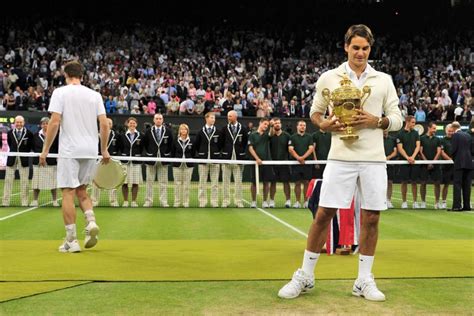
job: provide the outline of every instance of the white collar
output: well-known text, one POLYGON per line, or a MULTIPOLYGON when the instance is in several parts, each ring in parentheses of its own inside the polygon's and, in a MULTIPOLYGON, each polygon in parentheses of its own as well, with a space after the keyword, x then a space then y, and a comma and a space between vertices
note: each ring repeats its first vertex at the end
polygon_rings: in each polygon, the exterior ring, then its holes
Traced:
POLYGON ((211 126, 206 124, 205 127, 207 129, 211 128, 211 129, 215 126, 211 126))
POLYGON ((362 72, 360 77, 358 78, 356 74, 350 67, 348 61, 343 64, 347 74, 353 83, 360 89, 365 82, 368 76, 374 70, 367 62, 365 70, 362 72))
MULTIPOLYGON (((344 62, 344 66, 347 73, 350 77, 355 76, 356 79, 357 77, 357 75, 356 74, 349 65, 348 61, 344 62)), ((368 62, 365 69, 362 73, 361 75, 361 79, 363 75, 364 76, 366 77, 368 74, 374 70, 373 67, 372 68, 368 62)))
MULTIPOLYGON (((133 133, 129 130, 127 130, 126 134, 128 135, 133 133)), ((135 130, 134 134, 138 134, 138 132, 139 131, 135 130)))

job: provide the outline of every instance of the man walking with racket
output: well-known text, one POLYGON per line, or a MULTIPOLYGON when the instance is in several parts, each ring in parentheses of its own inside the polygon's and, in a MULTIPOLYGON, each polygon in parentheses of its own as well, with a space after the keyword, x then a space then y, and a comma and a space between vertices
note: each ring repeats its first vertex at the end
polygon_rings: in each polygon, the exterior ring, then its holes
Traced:
POLYGON ((77 240, 76 225, 76 212, 74 200, 77 195, 80 207, 84 213, 86 222, 86 234, 84 248, 90 248, 96 245, 98 240, 99 227, 96 223, 91 200, 86 190, 88 185, 91 181, 96 167, 96 160, 98 141, 97 135, 98 131, 96 120, 99 120, 100 128, 102 163, 109 163, 110 157, 107 148, 109 132, 109 125, 106 118, 104 105, 100 94, 88 88, 81 85, 81 80, 84 70, 82 65, 76 61, 71 61, 65 65, 64 69, 67 85, 57 89, 53 92, 48 111, 52 112, 42 152, 40 156, 40 165, 44 166, 50 148, 61 126, 61 132, 59 136, 59 152, 57 176, 58 187, 62 189, 63 200, 62 205, 63 216, 66 230, 66 237, 64 242, 59 248, 59 252, 79 252, 81 249, 77 240))

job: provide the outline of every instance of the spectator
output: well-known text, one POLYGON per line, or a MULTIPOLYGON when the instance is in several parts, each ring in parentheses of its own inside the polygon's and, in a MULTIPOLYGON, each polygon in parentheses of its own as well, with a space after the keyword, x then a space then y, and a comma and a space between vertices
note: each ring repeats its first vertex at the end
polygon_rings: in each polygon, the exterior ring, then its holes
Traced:
POLYGON ((117 113, 120 114, 125 114, 129 113, 128 104, 123 95, 121 95, 119 96, 119 100, 117 103, 117 113))
MULTIPOLYGON (((212 38, 216 41, 177 41, 180 35, 195 32, 188 26, 160 25, 165 31, 156 33, 156 26, 142 24, 117 26, 89 24, 79 34, 69 21, 55 19, 37 24, 29 25, 29 21, 13 21, 7 17, 6 22, 0 22, 4 29, 19 30, 26 26, 33 31, 23 35, 18 51, 9 47, 0 51, 0 60, 5 60, 3 74, 3 93, 18 86, 25 92, 31 86, 38 86, 45 90, 53 89, 46 95, 46 102, 54 89, 64 84, 64 78, 59 70, 63 66, 64 60, 74 59, 87 60, 87 69, 84 79, 84 84, 102 93, 104 100, 110 95, 117 99, 123 94, 131 110, 141 97, 159 97, 163 104, 155 100, 157 107, 156 112, 162 112, 173 94, 178 95, 181 103, 188 95, 195 102, 199 95, 204 95, 204 100, 215 103, 205 105, 206 109, 211 109, 217 102, 217 94, 231 92, 236 98, 240 93, 244 116, 255 116, 257 109, 252 100, 265 98, 271 101, 275 115, 282 116, 305 117, 306 111, 299 113, 304 103, 314 95, 314 83, 324 71, 340 63, 342 57, 336 54, 337 45, 332 42, 323 48, 320 44, 330 38, 333 31, 321 26, 322 32, 310 35, 302 34, 301 40, 306 46, 303 50, 292 40, 280 40, 289 34, 281 24, 282 31, 246 32, 242 25, 233 30, 233 26, 220 25, 218 30, 204 26, 199 30, 200 39, 212 38), (292 103, 288 104, 289 113, 279 111, 285 99, 290 100, 295 96, 298 113, 292 103), (228 53, 234 50, 234 38, 240 38, 238 52, 228 53), (19 55, 19 51, 36 52, 25 57, 19 55), (70 48, 72 42, 81 44, 78 48, 70 48), (108 42, 108 46, 100 47, 95 43, 108 42), (167 53, 162 52, 164 48, 162 43, 166 43, 167 53), (42 43, 44 38, 48 38, 49 44, 42 43), (38 47, 42 47, 43 55, 38 52, 38 47), (61 30, 51 34, 50 29, 61 30), (228 32, 231 36, 220 36, 228 32)), ((472 78, 469 60, 472 54, 468 43, 459 36, 461 29, 443 30, 435 41, 430 34, 419 30, 410 37, 404 39, 404 45, 394 44, 396 48, 386 55, 378 48, 373 61, 391 74, 401 97, 400 104, 406 115, 413 114, 409 108, 416 110, 418 100, 423 99, 425 104, 440 104, 444 110, 452 104, 468 105, 472 86, 472 78)), ((8 36, 9 32, 4 32, 0 39, 7 46, 11 46, 8 36)), ((388 33, 386 37, 381 37, 380 42, 385 42, 392 34, 388 33)), ((470 119, 466 111, 463 119, 470 119)))
POLYGON ((425 111, 424 111, 422 106, 420 105, 415 113, 415 118, 416 122, 425 122, 426 120, 426 115, 425 111))
POLYGON ((156 104, 153 98, 151 98, 147 104, 148 114, 154 115, 156 112, 157 105, 156 104))
POLYGON ((463 114, 464 110, 462 106, 463 105, 458 104, 454 110, 454 120, 457 121, 461 121, 462 119, 463 114))
POLYGON ((138 105, 134 105, 130 113, 130 114, 134 115, 141 114, 141 113, 140 109, 138 105))
POLYGON ((178 112, 180 107, 179 99, 174 95, 172 95, 170 99, 170 102, 166 104, 167 111, 167 115, 177 115, 180 113, 178 112))
POLYGON ((109 95, 109 96, 105 103, 106 112, 109 114, 112 114, 116 112, 117 110, 117 104, 112 95, 109 95))
POLYGON ((204 98, 202 96, 198 96, 195 105, 195 114, 200 116, 200 115, 204 114, 205 110, 204 98))

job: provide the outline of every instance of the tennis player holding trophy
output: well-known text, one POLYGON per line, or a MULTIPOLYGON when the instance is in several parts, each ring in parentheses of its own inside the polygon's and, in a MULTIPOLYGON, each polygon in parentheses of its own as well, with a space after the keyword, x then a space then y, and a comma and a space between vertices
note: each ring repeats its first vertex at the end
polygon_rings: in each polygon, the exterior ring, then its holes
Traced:
POLYGON ((303 259, 302 267, 295 272, 291 281, 281 288, 278 295, 283 298, 294 298, 314 288, 314 270, 326 238, 329 224, 338 209, 349 209, 357 189, 361 202, 361 217, 359 247, 359 273, 352 289, 352 294, 373 301, 385 301, 385 295, 377 288, 372 272, 372 268, 378 236, 378 225, 380 212, 387 209, 386 196, 387 184, 386 161, 383 142, 383 130, 396 131, 402 127, 402 117, 398 106, 399 100, 391 77, 384 73, 377 71, 367 63, 374 40, 371 30, 366 25, 352 25, 347 31, 344 38, 344 47, 348 60, 338 67, 322 74, 316 84, 316 92, 311 110, 311 120, 319 129, 332 133, 331 146, 328 156, 328 162, 324 172, 318 209, 308 235, 307 244, 303 259), (329 117, 324 117, 329 108, 329 117))

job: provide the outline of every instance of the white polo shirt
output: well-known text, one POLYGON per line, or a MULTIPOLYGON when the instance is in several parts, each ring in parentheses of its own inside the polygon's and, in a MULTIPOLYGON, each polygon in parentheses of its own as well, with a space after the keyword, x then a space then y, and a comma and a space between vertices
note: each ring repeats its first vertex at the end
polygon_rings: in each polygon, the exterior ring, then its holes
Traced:
POLYGON ((106 113, 102 98, 100 94, 82 85, 73 85, 72 84, 55 89, 52 95, 48 111, 58 113, 62 115, 60 127, 59 142, 59 155, 63 158, 84 158, 93 156, 97 156, 98 140, 98 116, 106 113))

